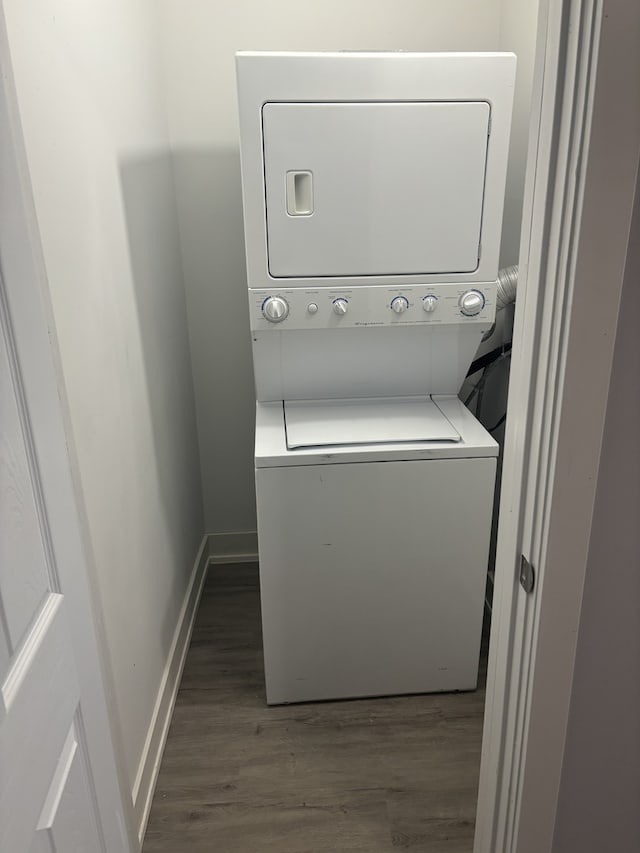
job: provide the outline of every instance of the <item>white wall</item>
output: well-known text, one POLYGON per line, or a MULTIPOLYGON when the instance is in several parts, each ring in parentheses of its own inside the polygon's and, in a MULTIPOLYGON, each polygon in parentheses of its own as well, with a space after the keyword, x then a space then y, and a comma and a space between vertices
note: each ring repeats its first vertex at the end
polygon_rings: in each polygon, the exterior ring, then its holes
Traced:
POLYGON ((238 49, 335 50, 339 49, 498 50, 500 21, 499 0, 350 0, 310 0, 304 3, 293 0, 190 0, 162 0, 170 133, 175 158, 176 182, 197 406, 207 529, 211 532, 255 530, 253 467, 254 396, 247 306, 240 187, 234 53, 238 49))
POLYGON ((153 0, 5 0, 4 7, 43 252, 52 298, 74 441, 112 674, 118 725, 129 786, 133 787, 203 527, 191 370, 159 48, 160 42, 153 0))
MULTIPOLYGON (((621 301, 587 565, 553 847, 554 853, 599 853, 608 849, 617 853, 636 853, 640 848, 640 609, 640 564, 637 532, 640 515, 640 448, 633 432, 640 418, 640 391, 637 378, 640 361, 640 338, 636 330, 640 310, 640 183, 636 189, 635 209, 621 301)), ((589 384, 585 376, 585 394, 589 384)))

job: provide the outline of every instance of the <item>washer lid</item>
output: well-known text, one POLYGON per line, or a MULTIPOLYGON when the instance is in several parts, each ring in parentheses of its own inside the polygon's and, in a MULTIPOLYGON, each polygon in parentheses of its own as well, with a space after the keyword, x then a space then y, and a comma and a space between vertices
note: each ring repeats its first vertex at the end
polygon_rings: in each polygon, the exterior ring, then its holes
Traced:
POLYGON ((402 398, 373 398, 308 401, 284 401, 285 430, 288 449, 311 447, 447 441, 459 442, 462 438, 433 400, 428 397, 406 397, 402 398))

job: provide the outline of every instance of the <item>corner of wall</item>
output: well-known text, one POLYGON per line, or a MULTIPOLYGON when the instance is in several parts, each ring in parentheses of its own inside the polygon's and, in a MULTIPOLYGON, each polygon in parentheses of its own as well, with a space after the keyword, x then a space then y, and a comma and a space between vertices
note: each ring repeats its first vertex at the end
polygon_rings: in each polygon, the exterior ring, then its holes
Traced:
POLYGON ((208 535, 210 562, 214 564, 252 562, 256 562, 258 558, 257 532, 254 530, 246 531, 219 533, 212 533, 208 535))

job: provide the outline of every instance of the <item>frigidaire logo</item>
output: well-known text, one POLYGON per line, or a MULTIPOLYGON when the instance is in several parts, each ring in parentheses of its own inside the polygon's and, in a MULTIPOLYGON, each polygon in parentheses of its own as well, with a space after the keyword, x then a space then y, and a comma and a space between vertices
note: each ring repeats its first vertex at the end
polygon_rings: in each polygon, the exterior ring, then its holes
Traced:
POLYGON ((381 321, 366 321, 364 322, 356 321, 354 325, 357 326, 381 326, 386 325, 381 321))

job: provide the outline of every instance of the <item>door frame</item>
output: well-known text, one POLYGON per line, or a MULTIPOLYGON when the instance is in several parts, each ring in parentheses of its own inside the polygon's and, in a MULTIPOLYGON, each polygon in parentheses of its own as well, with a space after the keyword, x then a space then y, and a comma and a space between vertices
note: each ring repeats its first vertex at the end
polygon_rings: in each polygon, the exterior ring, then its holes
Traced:
POLYGON ((552 847, 595 492, 640 149, 640 61, 637 54, 640 8, 623 0, 542 0, 540 8, 530 135, 521 238, 519 293, 516 310, 495 576, 494 620, 490 647, 482 757, 474 853, 547 853, 552 847), (527 596, 518 581, 521 554, 533 564, 537 577, 533 593, 527 596))
POLYGON ((45 264, 43 259, 14 82, 4 14, 0 6, 0 126, 3 130, 3 143, 0 149, 0 306, 16 371, 17 386, 28 421, 30 445, 27 451, 33 455, 38 473, 37 492, 46 509, 50 546, 67 609, 82 698, 82 734, 93 777, 91 794, 100 822, 101 837, 105 852, 126 853, 139 849, 129 799, 124 794, 122 767, 117 766, 118 751, 114 749, 113 714, 107 700, 108 664, 96 595, 89 569, 91 553, 88 532, 77 497, 73 473, 73 445, 66 406, 45 264))

